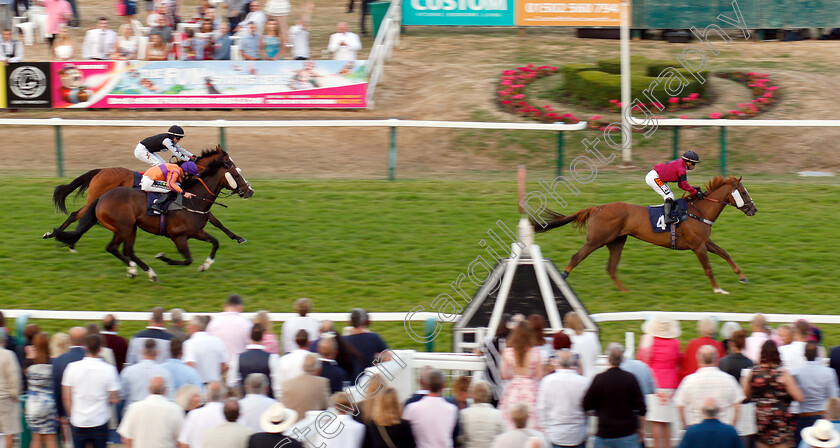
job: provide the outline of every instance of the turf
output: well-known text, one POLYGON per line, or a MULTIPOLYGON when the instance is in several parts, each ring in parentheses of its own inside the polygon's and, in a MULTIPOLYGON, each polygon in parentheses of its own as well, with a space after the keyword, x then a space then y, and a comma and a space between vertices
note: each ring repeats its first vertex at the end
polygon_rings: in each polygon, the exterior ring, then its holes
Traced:
MULTIPOLYGON (((0 308, 145 311, 153 306, 180 307, 192 312, 216 312, 227 294, 238 293, 246 297, 248 311, 290 312, 296 297, 311 297, 318 312, 341 312, 359 306, 375 311, 405 312, 420 304, 426 307, 479 255, 485 254, 478 242, 499 218, 514 230, 517 222, 513 181, 254 181, 255 196, 247 201, 234 197, 223 201, 231 208, 213 210, 226 225, 249 240, 238 246, 213 229, 209 230, 223 240, 216 262, 206 274, 195 270, 210 251, 206 242, 191 242, 195 263, 188 267, 168 266, 152 258, 158 251, 178 256, 170 240, 140 232, 136 246, 137 253, 154 267, 161 281, 155 285, 144 277, 127 280, 124 266, 103 249, 112 234, 97 225, 78 243, 79 254, 70 254, 53 241, 39 238, 65 218, 54 211, 49 198, 59 179, 6 179, 0 203, 0 227, 4 233, 0 251, 0 308)), ((751 219, 730 207, 714 226, 713 239, 730 253, 751 281, 742 286, 724 261, 712 255, 712 265, 721 286, 733 295, 715 295, 695 256, 689 252, 674 252, 629 239, 618 272, 631 292, 619 293, 605 272, 607 250, 598 250, 574 270, 568 281, 591 312, 654 310, 835 314, 838 277, 833 271, 840 262, 836 241, 837 199, 826 191, 836 189, 837 180, 755 177, 744 180, 760 211, 751 219)), ((656 203, 658 198, 636 175, 603 173, 564 208, 552 204, 560 213, 619 199, 635 203, 656 203)), ((569 258, 582 244, 584 236, 573 228, 561 228, 536 237, 544 253, 562 270, 569 258)), ((420 348, 407 337, 401 323, 373 324, 394 346, 420 348)), ((623 331, 639 331, 639 322, 602 323, 602 343, 623 339, 623 331)), ((70 321, 39 321, 49 332, 68 328, 70 321)), ((829 346, 840 343, 840 331, 824 325, 829 346)), ((435 349, 451 350, 451 341, 445 330, 435 349)), ((696 334, 689 324, 684 324, 686 339, 696 334)), ((128 322, 123 331, 132 331, 143 324, 128 322)), ((537 189, 536 176, 532 174, 529 189, 537 189)))

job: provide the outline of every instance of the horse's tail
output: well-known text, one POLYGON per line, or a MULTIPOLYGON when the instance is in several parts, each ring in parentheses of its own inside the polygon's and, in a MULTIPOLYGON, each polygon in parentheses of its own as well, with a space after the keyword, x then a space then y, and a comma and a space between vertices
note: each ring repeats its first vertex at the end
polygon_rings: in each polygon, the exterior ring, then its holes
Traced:
POLYGON ((54 229, 53 234, 58 241, 66 245, 75 244, 82 236, 85 233, 97 224, 98 220, 96 216, 96 207, 99 200, 98 198, 91 203, 83 217, 79 221, 75 231, 65 231, 54 229))
POLYGON ((591 214, 598 207, 588 207, 590 208, 583 209, 571 215, 563 215, 550 210, 543 211, 542 218, 548 224, 544 225, 531 217, 530 220, 535 229, 535 233, 540 233, 545 232, 554 228, 560 227, 573 222, 579 228, 586 224, 591 214))
POLYGON ((67 198, 74 190, 78 189, 75 196, 78 197, 84 193, 88 188, 93 177, 99 173, 102 169, 94 169, 76 178, 68 184, 59 186, 55 188, 53 196, 54 203, 57 210, 65 214, 69 214, 65 203, 67 198))

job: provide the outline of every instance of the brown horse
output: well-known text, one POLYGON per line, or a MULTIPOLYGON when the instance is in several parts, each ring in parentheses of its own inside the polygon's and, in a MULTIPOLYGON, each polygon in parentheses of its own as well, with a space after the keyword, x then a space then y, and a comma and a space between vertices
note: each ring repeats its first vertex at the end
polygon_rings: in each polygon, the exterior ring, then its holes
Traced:
MULTIPOLYGON (((132 187, 134 182, 134 171, 119 167, 112 168, 94 169, 78 177, 69 183, 55 188, 53 198, 56 209, 64 214, 68 214, 66 206, 66 199, 73 191, 77 191, 75 196, 79 197, 87 191, 87 203, 79 209, 71 213, 65 221, 57 229, 64 231, 68 226, 82 217, 93 202, 107 192, 117 187, 132 187)), ((216 149, 204 151, 196 161, 200 171, 208 164, 220 157, 223 152, 218 145, 216 149)), ((209 222, 222 231, 230 238, 241 244, 247 240, 228 230, 216 217, 210 214, 209 222)), ((47 232, 43 234, 44 239, 54 238, 53 232, 47 232)), ((74 245, 70 244, 70 249, 75 252, 74 245)), ((249 194, 254 194, 252 189, 249 194)))
POLYGON ((91 203, 73 233, 57 229, 53 231, 56 239, 65 244, 74 244, 91 228, 98 222, 115 234, 105 249, 128 265, 128 274, 131 279, 136 276, 138 266, 146 272, 151 280, 156 282, 158 278, 154 271, 135 255, 133 248, 138 227, 152 234, 169 236, 185 260, 173 260, 159 253, 157 257, 171 265, 189 265, 192 261, 187 239, 193 238, 212 243, 211 254, 200 267, 198 271, 204 271, 212 265, 219 245, 218 240, 203 230, 209 219, 210 209, 222 189, 227 188, 244 197, 250 196, 253 192, 229 156, 218 147, 221 156, 206 166, 199 177, 185 180, 182 186, 184 190, 193 193, 197 197, 184 200, 185 209, 172 211, 166 215, 165 225, 161 230, 161 217, 147 214, 148 202, 144 191, 128 187, 119 187, 107 192, 91 203))
MULTIPOLYGON (((610 252, 607 270, 620 291, 628 291, 617 277, 617 270, 622 250, 628 235, 647 242, 664 247, 671 247, 671 232, 654 233, 650 223, 647 207, 620 202, 614 202, 581 210, 571 215, 563 215, 550 211, 545 212, 545 225, 530 219, 537 232, 543 232, 572 222, 579 227, 586 226, 586 243, 572 258, 562 274, 565 279, 574 268, 596 249, 606 245, 610 252)), ((715 293, 729 294, 719 287, 712 272, 707 252, 712 252, 727 261, 743 284, 748 280, 726 251, 710 240, 712 225, 727 205, 736 207, 748 216, 753 216, 758 210, 740 179, 732 176, 726 179, 717 176, 707 186, 708 193, 704 199, 691 201, 688 208, 690 218, 677 228, 675 249, 680 250, 692 250, 697 256, 712 284, 715 293)))

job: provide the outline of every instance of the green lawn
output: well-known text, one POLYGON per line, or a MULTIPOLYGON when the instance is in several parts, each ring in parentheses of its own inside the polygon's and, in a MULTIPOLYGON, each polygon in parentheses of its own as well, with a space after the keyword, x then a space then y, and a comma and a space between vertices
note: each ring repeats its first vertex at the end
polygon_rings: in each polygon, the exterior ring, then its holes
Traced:
MULTIPOLYGON (((295 298, 310 297, 319 312, 342 312, 361 305, 371 311, 406 312, 420 303, 428 308, 435 296, 450 290, 449 284, 483 251, 478 243, 499 218, 514 230, 518 219, 515 206, 515 184, 510 181, 253 181, 256 194, 248 202, 235 197, 223 201, 231 207, 213 209, 229 228, 249 239, 243 246, 224 239, 213 268, 202 274, 195 269, 209 252, 209 244, 192 241, 194 264, 188 267, 168 266, 152 258, 157 252, 177 253, 169 240, 141 233, 136 244, 137 254, 152 265, 162 281, 154 285, 143 276, 127 280, 124 266, 103 249, 112 234, 96 226, 79 241, 77 255, 39 237, 65 219, 52 210, 51 191, 59 179, 4 179, 4 193, 0 199, 0 228, 5 232, 0 249, 0 308, 144 311, 155 305, 183 308, 192 312, 216 312, 227 295, 236 292, 246 297, 248 311, 290 312, 295 298)), ((713 268, 722 287, 733 294, 716 296, 693 253, 670 251, 631 239, 625 248, 619 272, 630 293, 618 293, 605 271, 607 250, 598 250, 574 271, 568 281, 591 312, 654 310, 837 314, 835 302, 840 281, 834 270, 840 263, 836 234, 839 213, 836 197, 827 193, 836 189, 837 180, 756 177, 743 179, 760 211, 751 219, 729 207, 715 225, 713 239, 730 253, 751 281, 742 286, 724 261, 712 255, 713 268)), ((645 204, 658 202, 658 197, 634 174, 601 173, 596 181, 585 185, 562 213, 613 200, 645 204)), ((561 271, 585 237, 573 228, 561 228, 536 237, 545 256, 554 260, 561 271)), ((407 338, 401 323, 373 323, 394 346, 420 348, 407 338)), ((639 322, 603 324, 601 341, 623 340, 623 331, 639 331, 639 322)), ((824 325, 830 346, 840 343, 840 330, 824 325)), ((49 332, 67 328, 71 322, 39 321, 49 332)), ((449 351, 451 341, 446 331, 436 348, 449 351)), ((531 173, 529 188, 537 188, 537 176, 531 173)), ((126 324, 124 331, 132 331, 143 324, 126 324)), ((686 323, 686 339, 696 332, 686 323)), ((695 173, 694 182, 705 178, 695 173)))

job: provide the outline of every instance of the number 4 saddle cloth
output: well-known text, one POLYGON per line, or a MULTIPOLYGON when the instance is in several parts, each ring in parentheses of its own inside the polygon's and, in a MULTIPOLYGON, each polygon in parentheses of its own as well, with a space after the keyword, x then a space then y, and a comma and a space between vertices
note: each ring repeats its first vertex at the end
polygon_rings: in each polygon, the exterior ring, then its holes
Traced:
MULTIPOLYGON (((654 206, 648 206, 649 219, 654 232, 664 232, 668 231, 668 226, 665 225, 664 209, 664 205, 658 205, 654 206)), ((682 198, 676 200, 672 209, 672 216, 678 217, 677 226, 689 218, 687 211, 688 202, 682 198)))

